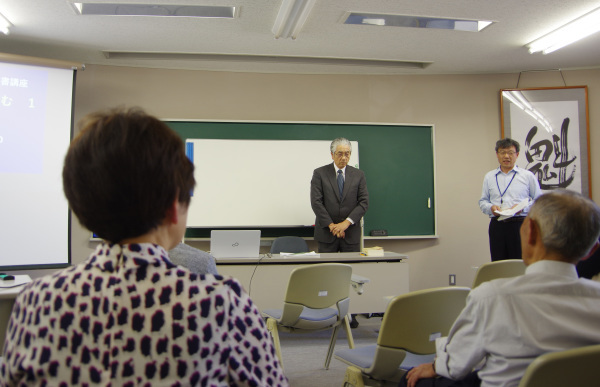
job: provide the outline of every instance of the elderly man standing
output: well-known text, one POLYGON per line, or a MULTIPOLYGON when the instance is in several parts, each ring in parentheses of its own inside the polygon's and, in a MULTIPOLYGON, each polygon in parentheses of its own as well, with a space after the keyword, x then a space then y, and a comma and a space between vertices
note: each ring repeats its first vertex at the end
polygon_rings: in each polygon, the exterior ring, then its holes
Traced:
POLYGON ((314 170, 312 178, 310 195, 312 208, 316 216, 314 236, 318 244, 320 253, 337 252, 360 252, 360 240, 362 231, 359 222, 366 212, 369 204, 369 197, 364 172, 348 165, 352 149, 350 141, 345 138, 335 138, 330 145, 331 156, 334 162, 314 170))
POLYGON ((519 154, 520 146, 518 142, 509 138, 498 140, 495 147, 499 167, 487 173, 484 179, 481 197, 479 201, 479 205, 482 212, 490 217, 489 231, 489 242, 492 261, 508 259, 521 259, 519 229, 532 203, 541 193, 539 184, 532 172, 519 168, 515 164, 519 154), (499 217, 498 211, 514 208, 525 200, 529 202, 524 208, 515 215, 504 219, 499 217))
POLYGON ((592 201, 575 192, 562 190, 541 195, 533 205, 520 230, 523 260, 527 266, 525 274, 519 277, 496 279, 482 284, 470 292, 466 306, 453 325, 448 336, 436 339, 437 357, 433 364, 424 364, 410 370, 399 385, 444 387, 457 386, 517 386, 528 365, 538 356, 547 353, 600 343, 600 283, 578 277, 575 266, 580 259, 589 255, 597 249, 600 230, 600 208, 592 201), (482 361, 486 361, 477 372, 472 372, 482 361))

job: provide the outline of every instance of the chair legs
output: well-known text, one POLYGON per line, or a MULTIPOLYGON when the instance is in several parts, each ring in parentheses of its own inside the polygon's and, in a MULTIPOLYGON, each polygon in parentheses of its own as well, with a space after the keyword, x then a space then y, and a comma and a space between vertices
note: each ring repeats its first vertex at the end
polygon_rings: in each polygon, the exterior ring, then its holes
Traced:
MULTIPOLYGON (((346 332, 348 343, 350 349, 354 349, 354 343, 348 316, 345 316, 342 324, 338 325, 333 329, 325 362, 325 369, 329 369, 330 362, 333 354, 340 326, 342 326, 346 332)), ((283 369, 281 349, 276 320, 272 318, 267 318, 266 325, 274 343, 276 354, 283 369)))
POLYGON ((343 326, 345 331, 346 331, 348 343, 350 349, 354 349, 354 344, 351 326, 348 315, 346 315, 344 319, 343 326))
POLYGON ((334 350, 340 326, 342 326, 346 332, 349 346, 350 350, 354 348, 354 343, 352 334, 349 322, 348 316, 346 315, 342 324, 336 326, 333 330, 331 337, 327 355, 325 363, 325 369, 328 370, 330 363, 334 350))
POLYGON ((278 357, 280 364, 283 370, 283 365, 281 351, 280 343, 277 326, 277 322, 276 320, 272 318, 268 318, 266 323, 268 331, 269 331, 273 340, 277 357, 278 357))
POLYGON ((348 366, 344 378, 344 382, 343 387, 365 387, 364 383, 361 370, 354 366, 348 366))

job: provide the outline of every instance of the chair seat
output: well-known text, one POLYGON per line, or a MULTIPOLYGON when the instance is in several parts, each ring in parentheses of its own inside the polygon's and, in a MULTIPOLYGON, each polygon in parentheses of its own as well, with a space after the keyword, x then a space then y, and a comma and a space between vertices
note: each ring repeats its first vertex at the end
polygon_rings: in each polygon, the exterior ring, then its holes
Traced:
MULTIPOLYGON (((318 309, 313 309, 305 307, 299 317, 298 322, 294 323, 294 328, 305 329, 321 329, 335 324, 338 320, 338 313, 337 309, 330 308, 318 309)), ((269 309, 262 312, 264 316, 273 318, 280 322, 282 316, 283 310, 279 309, 269 309)))
MULTIPOLYGON (((369 369, 373 364, 377 345, 371 345, 352 349, 343 349, 335 352, 335 357, 347 364, 355 366, 364 370, 369 369)), ((402 370, 407 370, 424 363, 432 363, 435 357, 435 354, 420 355, 409 352, 407 352, 406 356, 398 368, 402 370)))

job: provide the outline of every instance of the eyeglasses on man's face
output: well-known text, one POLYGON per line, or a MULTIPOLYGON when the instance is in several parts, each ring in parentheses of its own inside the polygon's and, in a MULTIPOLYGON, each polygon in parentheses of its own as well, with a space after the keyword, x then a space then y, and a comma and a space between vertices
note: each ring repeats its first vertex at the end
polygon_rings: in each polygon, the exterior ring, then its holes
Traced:
POLYGON ((349 158, 351 154, 351 152, 350 151, 344 152, 338 152, 340 151, 336 152, 335 151, 334 155, 336 158, 340 158, 344 157, 349 158))
POLYGON ((510 150, 512 151, 497 151, 497 155, 498 154, 501 156, 508 156, 512 157, 517 154, 517 152, 510 150))

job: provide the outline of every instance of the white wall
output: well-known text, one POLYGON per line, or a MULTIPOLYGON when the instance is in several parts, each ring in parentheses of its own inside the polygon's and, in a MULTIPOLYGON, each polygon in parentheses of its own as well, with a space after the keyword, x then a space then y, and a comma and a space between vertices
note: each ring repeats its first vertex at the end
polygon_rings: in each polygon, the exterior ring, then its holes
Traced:
MULTIPOLYGON (((365 246, 381 245, 387 250, 410 255, 410 290, 448 285, 448 273, 457 274, 457 285, 470 286, 474 273, 473 267, 489 261, 487 229, 488 219, 480 211, 477 203, 484 174, 497 166, 494 151, 495 141, 500 138, 500 89, 517 87, 518 74, 414 76, 300 75, 237 73, 149 69, 90 65, 78 73, 76 99, 76 121, 91 111, 121 105, 142 107, 148 112, 164 119, 264 120, 372 122, 433 124, 435 128, 437 191, 438 239, 410 240, 366 241, 365 246)), ((600 162, 594 153, 600 143, 600 70, 562 71, 568 86, 589 85, 589 96, 592 187, 596 202, 600 197, 600 162)), ((564 86, 559 72, 522 73, 518 88, 564 86)), ((74 264, 80 262, 88 256, 93 246, 88 240, 89 234, 73 219, 72 250, 74 264)))

